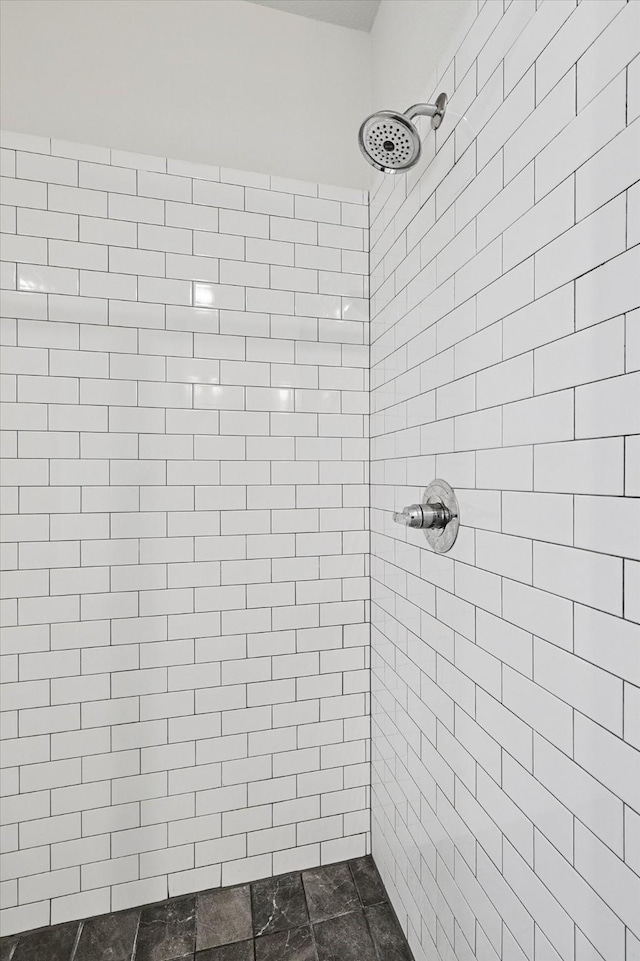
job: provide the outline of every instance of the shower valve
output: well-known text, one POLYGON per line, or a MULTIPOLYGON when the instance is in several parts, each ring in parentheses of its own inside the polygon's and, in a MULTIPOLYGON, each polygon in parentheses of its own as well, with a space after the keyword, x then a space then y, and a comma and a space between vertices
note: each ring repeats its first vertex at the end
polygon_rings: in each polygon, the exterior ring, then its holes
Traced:
POLYGON ((457 537, 459 526, 459 506, 454 491, 445 481, 437 479, 429 484, 424 493, 422 502, 405 507, 402 511, 393 513, 393 521, 407 527, 424 530, 425 536, 431 547, 438 553, 444 553, 451 549, 457 537))
POLYGON ((401 512, 393 512, 393 520, 398 523, 408 527, 421 529, 430 528, 444 528, 451 518, 449 510, 443 505, 414 504, 404 508, 401 512))

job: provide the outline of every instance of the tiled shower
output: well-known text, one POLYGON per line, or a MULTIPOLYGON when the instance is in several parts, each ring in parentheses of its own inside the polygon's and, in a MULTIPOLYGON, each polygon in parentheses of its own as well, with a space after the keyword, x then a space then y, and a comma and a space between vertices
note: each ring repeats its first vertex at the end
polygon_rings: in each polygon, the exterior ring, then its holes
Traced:
MULTIPOLYGON (((473 2, 439 65, 427 67, 414 98, 450 97, 441 129, 420 123, 424 156, 408 173, 375 175, 370 191, 78 144, 49 135, 6 132, 2 138, 2 829, 1 934, 8 935, 264 879, 372 856, 416 961, 640 961, 640 0, 481 0, 473 2), (419 501, 433 478, 446 479, 459 498, 461 527, 452 551, 438 555, 420 532, 394 524, 392 513, 419 501)), ((399 949, 376 943, 378 961, 405 960, 399 949)), ((316 961, 306 945, 286 961, 316 961)))
POLYGON ((5 649, 15 672, 3 695, 10 739, 3 751, 18 790, 5 801, 17 848, 5 857, 20 879, 12 914, 19 927, 55 922, 365 854, 369 828, 368 531, 368 394, 367 207, 363 193, 233 172, 5 136, 10 172, 2 198, 16 213, 15 232, 2 237, 13 289, 5 292, 5 366, 9 373, 3 426, 14 445, 3 465, 8 501, 5 531, 15 568, 5 572, 5 649))

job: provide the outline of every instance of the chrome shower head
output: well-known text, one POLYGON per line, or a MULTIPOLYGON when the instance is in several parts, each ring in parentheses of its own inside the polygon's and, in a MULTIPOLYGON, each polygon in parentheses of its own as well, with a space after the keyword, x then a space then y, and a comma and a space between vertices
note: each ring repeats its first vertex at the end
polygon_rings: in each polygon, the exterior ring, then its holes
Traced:
POLYGON ((395 173, 409 169, 418 162, 421 152, 421 143, 418 131, 412 120, 419 115, 431 117, 431 127, 436 130, 440 125, 446 110, 447 96, 444 92, 437 97, 435 104, 416 104, 403 113, 392 111, 380 111, 366 118, 360 128, 358 140, 361 151, 366 160, 377 169, 386 173, 395 173))
POLYGON ((416 163, 421 153, 420 137, 414 124, 402 114, 391 111, 379 111, 366 119, 359 130, 359 145, 364 156, 371 165, 382 172, 393 173, 408 169, 416 163))

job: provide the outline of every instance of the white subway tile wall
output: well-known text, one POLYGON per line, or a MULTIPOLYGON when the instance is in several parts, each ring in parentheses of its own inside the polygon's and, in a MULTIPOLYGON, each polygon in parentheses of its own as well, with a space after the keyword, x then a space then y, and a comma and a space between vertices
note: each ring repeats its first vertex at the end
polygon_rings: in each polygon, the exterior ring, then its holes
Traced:
POLYGON ((362 854, 369 849, 369 808, 374 855, 418 961, 638 961, 640 948, 640 186, 640 1, 634 0, 478 0, 476 14, 441 65, 424 99, 445 88, 452 100, 442 129, 425 140, 424 159, 409 175, 379 180, 371 202, 371 359, 369 354, 369 209, 363 193, 22 135, 4 134, 2 156, 2 853, 2 931, 7 933, 362 854), (433 555, 421 534, 394 526, 389 512, 415 500, 434 476, 445 477, 458 491, 464 525, 451 555, 433 555), (369 364, 371 360, 371 617, 369 613, 369 364), (369 619, 372 625, 372 784, 369 797, 369 619))
POLYGON ((436 137, 425 127, 425 160, 405 176, 380 178, 371 199, 372 761, 372 851, 418 961, 603 961, 638 961, 640 940, 640 485, 640 388, 638 350, 640 324, 639 139, 640 3, 636 0, 485 0, 425 91, 425 100, 445 89, 452 101, 436 137), (426 484, 439 475, 458 489, 463 527, 450 555, 433 555, 422 534, 393 525, 390 512, 419 499, 426 484))
POLYGON ((2 400, 3 505, 2 602, 2 930, 3 934, 364 854, 369 850, 368 196, 362 192, 294 182, 8 133, 2 137, 2 400))

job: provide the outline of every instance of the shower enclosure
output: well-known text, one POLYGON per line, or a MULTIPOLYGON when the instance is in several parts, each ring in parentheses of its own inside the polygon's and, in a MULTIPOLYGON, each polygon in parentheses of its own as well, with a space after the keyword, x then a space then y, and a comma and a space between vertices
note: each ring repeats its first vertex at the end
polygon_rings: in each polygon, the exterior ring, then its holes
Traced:
MULTIPOLYGON (((2 136, 2 841, 1 924, 10 961, 25 931, 51 925, 82 961, 80 921, 130 910, 150 928, 173 912, 191 927, 186 952, 219 950, 195 932, 196 899, 212 916, 215 888, 240 905, 243 950, 276 931, 265 905, 282 882, 301 917, 295 950, 328 961, 334 948, 314 927, 348 915, 377 961, 406 946, 385 947, 375 918, 392 918, 368 855, 372 856, 416 961, 639 961, 640 943, 640 1, 479 0, 430 77, 389 103, 421 101, 404 113, 382 110, 361 124, 360 147, 377 172, 369 191, 71 142, 55 129, 2 136), (318 907, 313 884, 334 907, 318 907)), ((402 63, 406 45, 388 25, 405 2, 383 0, 371 38, 378 64, 402 63)), ((358 158, 357 126, 345 146, 358 158)))

